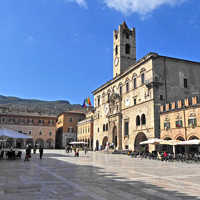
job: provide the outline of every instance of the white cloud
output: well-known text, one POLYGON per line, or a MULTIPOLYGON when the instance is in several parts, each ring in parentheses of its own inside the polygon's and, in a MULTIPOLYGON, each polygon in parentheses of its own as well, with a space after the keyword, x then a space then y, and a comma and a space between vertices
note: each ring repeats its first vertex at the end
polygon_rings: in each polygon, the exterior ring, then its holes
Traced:
POLYGON ((82 7, 87 8, 87 5, 86 0, 65 0, 65 2, 74 2, 78 4, 78 5, 82 7))
POLYGON ((182 3, 187 0, 104 0, 104 3, 110 8, 112 8, 123 13, 123 14, 128 15, 132 13, 138 13, 142 15, 145 15, 151 12, 160 6, 165 5, 171 5, 171 6, 182 3))

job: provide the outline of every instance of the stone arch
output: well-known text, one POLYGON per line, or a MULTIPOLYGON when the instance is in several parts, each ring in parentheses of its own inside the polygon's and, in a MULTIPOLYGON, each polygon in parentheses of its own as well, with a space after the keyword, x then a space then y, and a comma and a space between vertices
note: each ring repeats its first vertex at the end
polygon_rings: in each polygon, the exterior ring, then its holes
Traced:
POLYGON ((137 77, 137 74, 135 73, 133 73, 132 78, 133 79, 137 77))
POLYGON ((40 146, 44 147, 44 140, 40 138, 37 138, 35 142, 36 145, 40 147, 40 146))
POLYGON ((148 151, 148 145, 140 145, 140 142, 146 141, 147 139, 146 135, 142 132, 140 132, 136 135, 134 143, 134 150, 139 152, 144 151, 148 151))
POLYGON ((189 140, 199 139, 197 136, 193 135, 189 137, 189 140))
POLYGON ((177 135, 176 140, 185 141, 184 137, 180 136, 178 136, 177 135))
POLYGON ((163 139, 166 140, 172 140, 172 138, 168 136, 167 136, 163 139))
POLYGON ((100 141, 96 140, 96 149, 98 152, 99 148, 99 142, 100 141))
POLYGON ((54 143, 53 139, 49 138, 48 140, 47 138, 46 144, 46 148, 52 149, 53 147, 54 149, 54 143))
POLYGON ((102 147, 104 150, 106 146, 108 141, 108 137, 106 135, 103 139, 102 143, 102 147))

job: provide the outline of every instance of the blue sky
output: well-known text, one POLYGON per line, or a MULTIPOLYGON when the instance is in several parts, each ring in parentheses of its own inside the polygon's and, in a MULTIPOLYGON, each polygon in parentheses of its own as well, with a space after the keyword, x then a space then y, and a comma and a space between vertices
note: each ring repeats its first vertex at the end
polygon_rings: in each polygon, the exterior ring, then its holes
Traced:
POLYGON ((156 52, 163 55, 187 59, 200 62, 199 50, 200 42, 200 4, 199 0, 27 0, 0 0, 0 68, 1 72, 0 87, 0 94, 4 95, 49 100, 58 100, 56 99, 68 100, 72 103, 78 103, 82 104, 84 97, 90 96, 92 98, 91 92, 99 86, 112 78, 112 47, 113 49, 112 33, 124 19, 130 27, 134 26, 136 30, 137 60, 150 52, 156 52))

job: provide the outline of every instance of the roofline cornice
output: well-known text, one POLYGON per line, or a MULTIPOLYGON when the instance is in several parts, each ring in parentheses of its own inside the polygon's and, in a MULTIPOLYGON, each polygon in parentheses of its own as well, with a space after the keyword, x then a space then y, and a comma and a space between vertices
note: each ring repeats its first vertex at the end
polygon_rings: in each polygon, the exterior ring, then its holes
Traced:
POLYGON ((101 91, 112 84, 116 82, 120 79, 122 78, 132 71, 138 67, 152 58, 158 57, 160 56, 156 53, 150 53, 148 54, 136 62, 137 63, 133 65, 128 69, 124 72, 118 76, 113 79, 112 79, 104 84, 100 87, 93 91, 92 90, 93 95, 94 95, 101 91))

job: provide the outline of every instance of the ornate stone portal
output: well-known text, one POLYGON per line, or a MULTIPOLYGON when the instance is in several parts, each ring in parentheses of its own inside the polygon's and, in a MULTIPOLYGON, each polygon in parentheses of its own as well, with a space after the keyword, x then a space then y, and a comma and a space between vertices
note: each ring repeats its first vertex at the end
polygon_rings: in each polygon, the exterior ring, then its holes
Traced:
POLYGON ((115 148, 119 150, 123 149, 122 148, 122 122, 121 105, 121 99, 120 95, 116 93, 115 94, 114 90, 109 99, 109 111, 107 116, 109 121, 109 127, 108 138, 108 142, 112 144, 113 143, 115 148))

